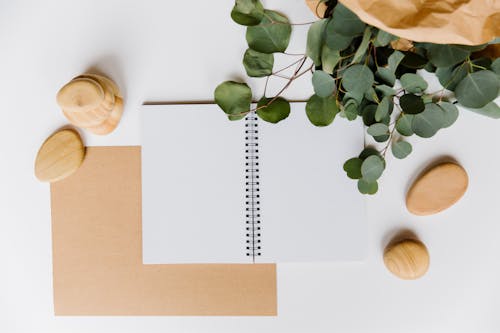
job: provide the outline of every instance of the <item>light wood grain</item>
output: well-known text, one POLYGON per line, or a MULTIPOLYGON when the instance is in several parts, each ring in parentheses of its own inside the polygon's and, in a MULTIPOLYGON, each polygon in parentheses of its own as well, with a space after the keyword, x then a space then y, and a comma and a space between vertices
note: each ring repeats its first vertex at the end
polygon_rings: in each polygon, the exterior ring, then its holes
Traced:
POLYGON ((58 93, 56 98, 57 102, 61 108, 72 112, 74 111, 83 112, 97 108, 105 99, 105 92, 102 86, 97 81, 86 78, 80 78, 73 80, 61 88, 58 93))
POLYGON ((118 125, 120 121, 121 117, 123 113, 123 102, 122 98, 116 96, 115 105, 109 117, 102 123, 98 125, 84 128, 97 135, 106 135, 112 132, 118 125))
POLYGON ((401 279, 410 280, 417 279, 423 276, 428 270, 430 262, 430 258, 427 249, 423 243, 417 240, 411 239, 406 239, 389 245, 388 245, 384 253, 384 262, 389 271, 401 279))
POLYGON ((80 166, 84 160, 85 152, 85 148, 78 133, 73 130, 66 129, 57 132, 50 136, 42 145, 38 152, 35 163, 35 175, 40 181, 49 182, 55 182, 65 178, 74 173, 80 166))
POLYGON ((422 216, 434 214, 442 211, 448 208, 457 202, 464 194, 468 187, 468 176, 465 170, 460 166, 454 163, 443 163, 431 168, 423 173, 413 184, 407 194, 406 201, 407 210, 416 215, 422 216))

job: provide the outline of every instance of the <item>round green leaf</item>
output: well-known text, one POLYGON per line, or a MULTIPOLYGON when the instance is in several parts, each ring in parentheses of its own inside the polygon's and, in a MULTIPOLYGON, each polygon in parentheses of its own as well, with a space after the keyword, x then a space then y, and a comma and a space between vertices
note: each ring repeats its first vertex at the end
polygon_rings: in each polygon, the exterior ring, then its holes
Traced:
POLYGON ((369 89, 373 85, 374 81, 374 77, 372 72, 367 66, 358 64, 352 66, 348 68, 343 72, 342 79, 342 84, 347 91, 351 91, 361 93, 363 93, 369 89))
POLYGON ((414 134, 412 127, 413 115, 407 114, 402 114, 398 119, 395 126, 398 133, 404 136, 410 136, 414 134))
POLYGON ((248 85, 244 83, 240 83, 232 81, 225 81, 216 87, 214 94, 215 101, 219 106, 226 114, 233 115, 240 115, 249 112, 252 96, 252 92, 248 85))
POLYGON ((384 134, 386 135, 375 136, 373 137, 375 141, 380 143, 388 141, 389 137, 390 139, 390 134, 384 134))
POLYGON ((376 80, 381 83, 384 83, 392 87, 395 84, 396 76, 392 70, 388 68, 380 67, 379 67, 376 72, 376 77, 380 79, 376 80))
POLYGON ((310 27, 308 31, 307 39, 306 54, 309 58, 311 58, 316 66, 321 66, 321 56, 322 48, 324 40, 324 35, 327 22, 328 24, 328 19, 323 19, 313 23, 310 27))
POLYGON ((376 123, 375 116, 377 105, 373 104, 369 104, 365 106, 362 111, 362 116, 363 122, 365 126, 370 126, 375 123, 376 123))
POLYGON ((399 141, 397 142, 393 142, 391 149, 394 156, 399 159, 403 159, 407 157, 412 151, 412 147, 410 143, 403 141, 399 141))
POLYGON ((375 149, 370 147, 367 147, 360 153, 359 158, 363 160, 364 160, 368 157, 373 155, 380 156, 379 152, 375 149))
POLYGON ((327 126, 332 123, 337 113, 339 112, 335 98, 332 96, 325 97, 321 97, 317 95, 312 95, 306 104, 306 114, 308 118, 313 125, 321 127, 323 126, 327 126))
POLYGON ((385 168, 383 159, 377 155, 373 155, 366 158, 363 162, 361 168, 362 178, 367 181, 371 182, 375 181, 380 178, 385 168))
POLYGON ((400 106, 405 114, 417 114, 423 112, 425 107, 424 103, 421 97, 413 94, 406 94, 402 96, 399 98, 400 106))
POLYGON ((246 114, 236 115, 232 115, 231 114, 227 115, 227 116, 230 121, 235 121, 240 120, 246 117, 246 114))
POLYGON ((378 183, 375 181, 370 182, 363 179, 359 179, 357 184, 359 192, 363 194, 367 194, 371 195, 375 194, 378 190, 378 183))
POLYGON ((272 72, 273 67, 274 63, 274 55, 270 54, 262 53, 249 48, 246 51, 244 55, 243 62, 247 75, 251 77, 258 77, 269 76, 272 72))
POLYGON ((340 62, 341 58, 340 54, 338 50, 335 51, 329 48, 328 45, 324 44, 322 48, 321 58, 322 70, 329 74, 333 74, 333 72, 338 63, 340 62))
POLYGON ((387 125, 380 123, 376 123, 367 128, 367 133, 375 137, 376 136, 381 136, 386 135, 389 133, 389 129, 387 125))
POLYGON ((259 0, 236 0, 233 8, 231 14, 232 19, 237 23, 243 25, 247 26, 251 26, 256 25, 260 23, 264 15, 264 8, 259 0))
POLYGON ((263 97, 257 104, 257 108, 258 108, 256 112, 259 117, 265 121, 272 123, 277 123, 282 120, 288 117, 290 113, 290 105, 288 101, 283 98, 279 97, 275 99, 275 100, 271 102, 272 98, 263 97), (271 103, 268 105, 266 104, 271 103))
POLYGON ((335 88, 335 81, 332 76, 320 70, 316 70, 312 76, 312 82, 314 90, 317 95, 321 97, 326 97, 332 95, 335 88))
POLYGON ((491 65, 491 70, 497 74, 498 75, 500 75, 500 58, 496 58, 491 65))
POLYGON ((344 103, 344 113, 347 119, 351 121, 356 119, 358 115, 358 103, 355 99, 351 98, 352 99, 348 99, 347 102, 344 103))
POLYGON ((455 90, 455 94, 458 102, 464 106, 472 108, 481 108, 483 107, 495 99, 498 95, 500 81, 494 72, 487 70, 483 70, 473 73, 469 73, 458 85, 455 90))
POLYGON ((348 177, 352 179, 359 179, 362 177, 361 170, 361 166, 363 162, 363 160, 359 158, 351 158, 344 163, 343 167, 344 171, 346 171, 348 177))
POLYGON ((442 126, 442 128, 447 128, 451 126, 457 119, 459 114, 458 108, 453 104, 448 102, 441 102, 437 105, 443 110, 444 114, 444 122, 442 126))
POLYGON ((346 36, 342 35, 339 33, 330 29, 333 25, 330 23, 334 21, 330 21, 330 22, 327 26, 325 40, 326 45, 332 50, 335 51, 340 51, 346 49, 351 43, 354 37, 350 36, 346 36))
POLYGON ((468 110, 472 111, 479 114, 490 117, 490 118, 499 119, 500 117, 500 108, 495 102, 491 102, 482 108, 468 108, 468 110))
POLYGON ((377 107, 375 115, 375 120, 379 122, 390 114, 392 103, 392 99, 390 99, 386 97, 384 97, 377 107))
POLYGON ((444 113, 440 107, 437 104, 431 103, 425 105, 425 110, 422 112, 413 116, 412 127, 413 132, 420 137, 427 138, 431 137, 436 134, 438 130, 442 128, 442 127, 445 122, 445 118, 444 113))
POLYGON ((423 93, 428 86, 427 82, 419 75, 411 73, 407 73, 403 75, 402 75, 400 79, 402 87, 407 91, 411 93, 423 93))
POLYGON ((291 25, 286 17, 272 10, 265 10, 263 20, 257 25, 247 27, 246 37, 249 47, 259 52, 265 53, 284 52, 288 46, 290 40, 291 30, 291 25))
POLYGON ((454 65, 463 61, 470 55, 470 51, 464 49, 453 45, 439 44, 433 44, 429 43, 425 45, 427 51, 427 55, 429 60, 437 67, 448 67, 454 65))
POLYGON ((356 14, 340 3, 338 3, 335 7, 333 14, 332 20, 331 20, 335 31, 342 35, 347 36, 357 36, 363 33, 365 27, 365 23, 360 20, 356 14))
POLYGON ((455 90, 459 82, 466 76, 468 72, 467 70, 467 66, 463 65, 459 65, 457 66, 447 67, 443 67, 437 68, 436 72, 436 76, 437 76, 442 86, 447 89, 453 91, 455 90))

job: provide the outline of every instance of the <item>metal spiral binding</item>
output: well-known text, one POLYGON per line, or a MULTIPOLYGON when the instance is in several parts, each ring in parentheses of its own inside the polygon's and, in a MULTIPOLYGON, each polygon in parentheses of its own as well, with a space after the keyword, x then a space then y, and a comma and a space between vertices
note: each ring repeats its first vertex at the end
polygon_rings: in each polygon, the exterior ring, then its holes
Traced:
POLYGON ((251 257, 255 263, 255 257, 261 256, 261 252, 260 201, 259 177, 258 134, 258 123, 257 116, 251 112, 245 119, 245 157, 246 161, 245 166, 246 190, 245 196, 246 200, 246 255, 251 257))

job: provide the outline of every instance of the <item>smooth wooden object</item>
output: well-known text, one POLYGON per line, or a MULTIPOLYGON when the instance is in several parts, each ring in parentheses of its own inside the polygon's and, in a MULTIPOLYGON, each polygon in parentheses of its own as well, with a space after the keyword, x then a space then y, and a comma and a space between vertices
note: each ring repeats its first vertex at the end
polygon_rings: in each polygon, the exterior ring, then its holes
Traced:
POLYGON ((96 81, 86 78, 76 78, 61 88, 56 97, 57 102, 63 110, 82 112, 92 110, 98 107, 105 100, 105 93, 102 86, 96 81))
POLYGON ((427 249, 423 243, 417 240, 411 239, 407 239, 391 244, 387 247, 384 253, 384 262, 389 271, 401 279, 410 280, 417 279, 423 276, 428 270, 430 262, 430 258, 427 249))
POLYGON ((446 162, 433 167, 422 174, 413 184, 407 194, 406 201, 407 209, 412 213, 420 216, 431 215, 442 211, 448 208, 454 204, 463 196, 467 189, 468 185, 468 176, 465 170, 460 166, 454 163, 446 162))
POLYGON ((57 132, 50 136, 42 145, 37 155, 35 163, 35 175, 40 181, 49 182, 55 182, 63 179, 74 173, 78 169, 82 163, 85 155, 85 148, 78 133, 73 130, 66 129, 57 132))

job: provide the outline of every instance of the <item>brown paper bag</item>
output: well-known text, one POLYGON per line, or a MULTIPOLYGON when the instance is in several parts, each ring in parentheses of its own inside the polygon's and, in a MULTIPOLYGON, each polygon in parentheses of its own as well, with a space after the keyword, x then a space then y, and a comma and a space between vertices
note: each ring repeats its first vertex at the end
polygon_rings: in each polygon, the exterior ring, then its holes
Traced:
MULTIPOLYGON (((500 35, 500 0, 340 0, 340 2, 358 15, 360 19, 369 24, 400 37, 419 42, 429 42, 441 44, 453 44, 476 45, 488 42, 500 35)), ((321 18, 326 7, 322 4, 318 6, 319 0, 306 0, 307 5, 321 18)))
POLYGON ((272 264, 207 265, 142 265, 141 207, 141 160, 140 147, 89 147, 84 162, 78 171, 70 177, 51 185, 53 251, 54 305, 56 315, 276 315, 277 310, 276 279, 276 266, 272 264))

